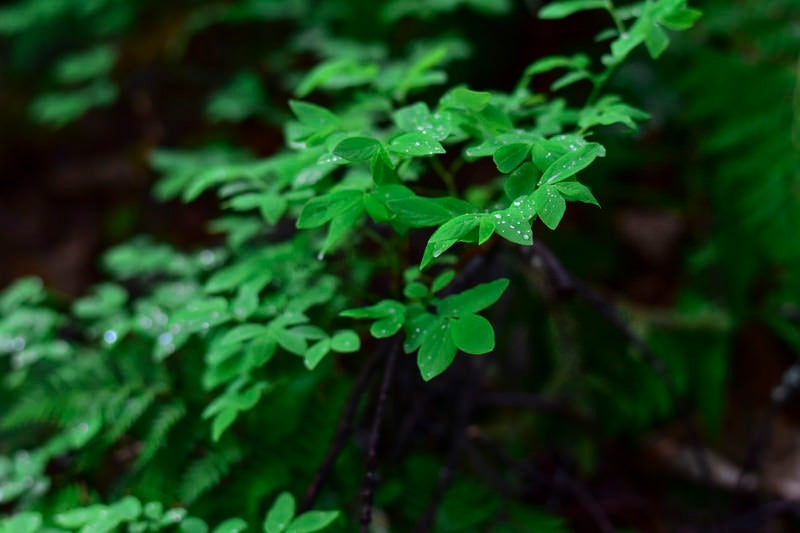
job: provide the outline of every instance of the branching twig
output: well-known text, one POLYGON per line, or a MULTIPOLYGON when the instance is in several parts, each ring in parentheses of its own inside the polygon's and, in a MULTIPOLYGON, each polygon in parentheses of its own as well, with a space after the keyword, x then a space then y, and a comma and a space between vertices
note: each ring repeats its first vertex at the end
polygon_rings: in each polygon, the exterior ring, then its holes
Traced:
POLYGON ((415 533, 427 533, 433 530, 437 511, 442 499, 454 476, 456 463, 468 437, 467 430, 475 403, 475 398, 479 383, 480 374, 476 366, 481 361, 474 359, 466 361, 466 382, 461 384, 460 393, 457 399, 457 412, 453 430, 451 444, 444 461, 439 471, 436 487, 427 508, 414 529, 415 533))
POLYGON ((604 510, 588 490, 571 477, 565 470, 561 469, 557 474, 556 478, 556 482, 562 486, 575 497, 581 507, 583 507, 591 517, 598 530, 604 533, 612 533, 616 530, 610 521, 604 510))
POLYGON ((800 503, 790 500, 778 500, 763 505, 755 510, 740 514, 730 519, 719 528, 719 533, 739 533, 763 530, 770 519, 786 514, 794 515, 795 518, 800 516, 800 503))
POLYGON ((546 246, 538 242, 528 249, 532 254, 532 260, 539 264, 560 293, 573 293, 588 302, 608 321, 619 330, 650 367, 658 374, 676 404, 679 414, 685 419, 688 435, 694 445, 692 446, 699 471, 703 477, 707 487, 711 487, 711 470, 704 453, 698 429, 693 422, 687 400, 680 394, 673 378, 659 357, 652 351, 644 340, 636 334, 623 317, 607 299, 569 272, 546 246))
POLYGON ((365 391, 379 363, 383 358, 383 354, 375 354, 363 367, 359 374, 355 383, 352 388, 341 414, 336 431, 323 461, 320 465, 307 489, 299 511, 304 512, 311 508, 321 487, 327 479, 336 461, 345 445, 347 435, 352 431, 353 423, 359 402, 365 391))
POLYGON ((366 466, 366 470, 362 484, 360 521, 362 533, 368 533, 372 517, 372 505, 377 478, 377 448, 379 443, 380 429, 390 386, 392 381, 400 348, 400 336, 395 336, 389 349, 389 353, 378 397, 369 438, 366 466))
POLYGON ((763 453, 770 445, 772 425, 781 407, 800 387, 800 363, 794 363, 783 374, 780 382, 773 390, 770 404, 758 428, 754 433, 743 462, 736 488, 737 492, 741 492, 749 475, 759 471, 763 453))

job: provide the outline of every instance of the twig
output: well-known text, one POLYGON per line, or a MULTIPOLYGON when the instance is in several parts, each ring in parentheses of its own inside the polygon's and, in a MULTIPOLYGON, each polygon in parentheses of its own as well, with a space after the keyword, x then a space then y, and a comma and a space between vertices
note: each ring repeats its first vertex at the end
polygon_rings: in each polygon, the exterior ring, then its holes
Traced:
POLYGON ((377 482, 377 448, 379 443, 380 431, 389 390, 393 377, 400 348, 400 336, 395 336, 389 349, 389 353, 378 397, 369 438, 366 466, 366 470, 362 484, 360 521, 362 533, 368 533, 372 517, 372 507, 374 492, 377 482))
POLYGON ((521 491, 504 478, 503 474, 486 458, 479 447, 477 442, 470 435, 465 444, 467 453, 471 466, 482 479, 489 485, 490 485, 505 498, 514 499, 521 497, 521 491))
POLYGON ((704 453, 699 433, 690 414, 691 410, 686 398, 680 394, 673 378, 661 360, 649 347, 646 342, 635 333, 611 302, 569 272, 546 246, 538 242, 528 249, 533 253, 532 259, 540 264, 547 275, 561 293, 573 293, 588 302, 609 322, 624 335, 627 340, 661 379, 676 404, 679 415, 684 418, 697 465, 707 487, 711 489, 711 470, 704 453))
POLYGON ((758 429, 754 433, 743 462, 736 488, 737 492, 741 492, 748 475, 758 471, 764 450, 768 449, 771 439, 771 432, 773 423, 781 407, 800 387, 800 363, 794 363, 783 374, 780 382, 772 391, 771 403, 764 416, 758 429))
POLYGON ((610 521, 604 510, 588 490, 575 481, 562 467, 556 475, 556 483, 561 485, 571 493, 591 517, 599 531, 603 533, 612 533, 616 530, 610 521))
POLYGON ((726 533, 758 531, 763 530, 768 521, 772 518, 785 514, 791 514, 796 517, 800 515, 800 503, 790 500, 780 500, 769 502, 754 510, 740 514, 730 519, 720 527, 719 533, 726 533))
POLYGON ((383 354, 376 354, 363 366, 353 386, 340 416, 336 431, 324 459, 320 465, 307 489, 299 511, 303 512, 308 510, 312 507, 320 489, 327 479, 346 442, 346 438, 353 428, 353 423, 359 402, 365 391, 379 363, 383 358, 383 354))
POLYGON ((469 364, 465 373, 467 378, 466 383, 462 383, 460 389, 461 393, 458 398, 457 411, 450 447, 439 471, 436 487, 427 507, 414 529, 414 533, 427 533, 433 530, 437 511, 443 497, 451 483, 455 472, 455 465, 460 455, 468 436, 467 431, 472 412, 475 404, 475 394, 477 390, 480 373, 476 367, 482 360, 473 359, 464 362, 469 364))

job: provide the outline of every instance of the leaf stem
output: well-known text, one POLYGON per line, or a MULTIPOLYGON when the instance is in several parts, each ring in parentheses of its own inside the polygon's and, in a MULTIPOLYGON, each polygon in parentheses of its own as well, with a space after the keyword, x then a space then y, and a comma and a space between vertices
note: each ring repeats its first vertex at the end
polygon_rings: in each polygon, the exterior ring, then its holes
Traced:
POLYGON ((431 160, 431 166, 436 173, 437 173, 444 183, 450 196, 458 197, 458 193, 455 184, 453 174, 450 170, 446 169, 439 159, 434 156, 431 160))
POLYGON ((620 35, 626 33, 626 29, 622 20, 620 19, 615 10, 615 7, 612 0, 605 0, 605 8, 612 18, 617 30, 620 35))

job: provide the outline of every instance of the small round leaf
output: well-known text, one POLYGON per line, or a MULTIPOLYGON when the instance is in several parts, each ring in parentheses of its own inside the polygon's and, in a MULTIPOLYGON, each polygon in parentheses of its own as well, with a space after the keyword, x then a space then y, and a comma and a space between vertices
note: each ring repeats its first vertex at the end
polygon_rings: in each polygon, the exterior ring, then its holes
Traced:
POLYGON ((470 354, 483 354, 489 352, 494 349, 495 344, 495 340, 493 328, 490 322, 485 318, 479 315, 472 314, 466 315, 452 321, 450 329, 453 341, 458 348, 464 352, 470 354))
POLYGON ((331 349, 337 352, 344 353, 349 353, 358 351, 360 348, 360 340, 357 334, 351 330, 341 330, 333 335, 331 339, 331 349))

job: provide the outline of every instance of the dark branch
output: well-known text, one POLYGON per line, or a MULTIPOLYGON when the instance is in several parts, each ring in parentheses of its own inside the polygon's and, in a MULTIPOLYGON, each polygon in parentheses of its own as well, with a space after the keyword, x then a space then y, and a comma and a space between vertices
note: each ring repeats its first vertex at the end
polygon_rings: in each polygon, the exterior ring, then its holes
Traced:
POLYGON ((353 424, 360 400, 364 393, 380 361, 384 359, 383 354, 376 354, 363 366, 352 388, 341 414, 336 431, 323 461, 320 465, 307 489, 299 511, 303 512, 308 510, 312 507, 320 489, 327 479, 336 461, 345 445, 347 436, 353 430, 353 424))
POLYGON ((362 533, 368 533, 372 517, 372 505, 377 479, 377 448, 379 443, 380 431, 389 390, 393 377, 400 348, 400 336, 395 336, 389 349, 389 354, 380 388, 374 416, 369 438, 365 475, 362 484, 360 521, 362 533))
POLYGON ((603 508, 590 492, 576 480, 571 477, 564 469, 560 469, 556 476, 556 483, 564 488, 573 495, 579 504, 590 516, 598 530, 604 533, 612 533, 616 530, 610 521, 603 508))
POLYGON ((703 450, 699 432, 691 416, 691 408, 686 398, 680 394, 673 378, 661 360, 650 348, 644 340, 637 335, 610 301, 568 271, 558 259, 546 246, 538 242, 527 249, 534 267, 543 269, 549 280, 561 294, 574 294, 589 303, 609 322, 624 335, 628 341, 660 378, 675 402, 679 415, 685 419, 688 436, 691 441, 697 465, 707 487, 711 487, 711 470, 703 450))
POLYGON ((455 467, 468 436, 468 427, 476 400, 476 393, 479 386, 480 373, 477 366, 484 361, 480 359, 464 360, 464 370, 465 379, 460 386, 460 393, 457 399, 457 411, 449 450, 439 471, 435 489, 428 506, 418 522, 414 530, 417 533, 427 533, 433 530, 437 511, 443 497, 451 483, 455 473, 455 467))

